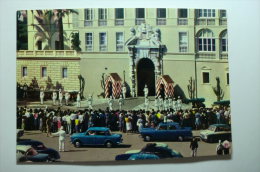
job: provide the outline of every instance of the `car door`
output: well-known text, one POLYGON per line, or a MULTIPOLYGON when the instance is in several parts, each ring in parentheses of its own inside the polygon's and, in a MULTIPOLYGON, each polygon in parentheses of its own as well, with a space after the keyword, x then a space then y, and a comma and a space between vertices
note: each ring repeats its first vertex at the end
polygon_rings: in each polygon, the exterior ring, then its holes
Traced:
POLYGON ((85 145, 94 145, 95 143, 95 139, 96 135, 95 137, 95 131, 91 131, 93 132, 93 135, 90 135, 89 132, 86 132, 84 137, 82 137, 82 144, 85 145))
POLYGON ((95 144, 96 145, 104 145, 105 144, 106 136, 107 138, 106 133, 105 131, 98 131, 97 133, 96 131, 95 144))
POLYGON ((178 138, 177 133, 176 127, 174 125, 170 124, 168 124, 167 129, 167 140, 176 140, 178 138))
POLYGON ((167 125, 160 125, 156 130, 155 132, 154 130, 155 134, 154 132, 154 137, 153 138, 157 140, 167 140, 168 136, 167 135, 167 125))

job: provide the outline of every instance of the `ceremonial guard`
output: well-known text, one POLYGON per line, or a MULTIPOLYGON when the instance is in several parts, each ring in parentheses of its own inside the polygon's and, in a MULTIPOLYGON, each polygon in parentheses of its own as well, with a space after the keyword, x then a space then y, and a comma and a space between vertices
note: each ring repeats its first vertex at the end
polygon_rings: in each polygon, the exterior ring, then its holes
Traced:
POLYGON ((169 97, 168 100, 168 108, 171 109, 173 105, 173 101, 171 97, 169 97))
POLYGON ((88 103, 88 107, 89 109, 93 109, 92 105, 93 101, 92 95, 89 95, 88 100, 87 98, 88 103))
POLYGON ((144 102, 145 106, 145 110, 148 111, 149 105, 149 98, 147 97, 145 97, 145 104, 144 102))
POLYGON ((175 98, 173 100, 173 106, 172 106, 175 112, 176 110, 177 112, 177 102, 175 98))
POLYGON ((125 84, 123 84, 122 91, 124 100, 125 98, 126 100, 126 92, 127 90, 125 84))
POLYGON ((108 101, 109 109, 111 112, 113 109, 113 97, 111 95, 108 101))
POLYGON ((53 105, 56 105, 57 95, 56 91, 53 91, 52 100, 53 98, 53 105))
POLYGON ((167 95, 164 101, 164 110, 168 110, 168 98, 167 95))
POLYGON ((65 95, 65 99, 67 107, 68 105, 68 101, 69 103, 70 96, 69 92, 66 92, 65 95))
POLYGON ((120 97, 118 101, 119 105, 120 112, 122 110, 122 106, 124 103, 124 98, 123 100, 122 95, 120 95, 120 97))
POLYGON ((158 97, 157 96, 155 97, 154 106, 155 106, 157 111, 159 110, 159 106, 160 106, 158 97))
POLYGON ((148 89, 146 84, 145 87, 143 91, 144 91, 144 94, 145 98, 148 97, 149 90, 148 89))
POLYGON ((163 99, 160 95, 159 97, 159 106, 160 106, 159 110, 162 111, 163 109, 163 99))
POLYGON ((41 104, 43 104, 44 98, 44 91, 42 89, 40 92, 40 98, 41 104))
POLYGON ((63 94, 61 89, 59 89, 59 96, 60 106, 62 106, 62 104, 63 94))
POLYGON ((80 94, 80 90, 77 95, 77 100, 76 98, 77 103, 77 107, 81 107, 81 101, 80 94))
POLYGON ((180 110, 182 109, 182 101, 180 97, 181 96, 178 96, 177 103, 177 109, 180 110))

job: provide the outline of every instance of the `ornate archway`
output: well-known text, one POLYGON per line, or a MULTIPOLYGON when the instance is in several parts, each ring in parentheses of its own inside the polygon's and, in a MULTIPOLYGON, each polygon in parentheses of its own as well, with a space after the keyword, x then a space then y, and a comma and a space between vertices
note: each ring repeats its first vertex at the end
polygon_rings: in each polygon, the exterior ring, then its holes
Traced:
POLYGON ((155 28, 154 30, 150 25, 144 23, 137 28, 138 29, 132 28, 130 30, 132 36, 127 40, 125 44, 128 48, 130 57, 129 60, 130 73, 131 83, 130 82, 131 93, 132 97, 136 97, 138 93, 137 94, 139 87, 138 89, 137 76, 137 68, 138 62, 144 58, 148 59, 153 63, 154 67, 154 74, 155 82, 159 76, 163 74, 163 56, 166 49, 165 45, 163 45, 160 41, 160 30, 155 28))

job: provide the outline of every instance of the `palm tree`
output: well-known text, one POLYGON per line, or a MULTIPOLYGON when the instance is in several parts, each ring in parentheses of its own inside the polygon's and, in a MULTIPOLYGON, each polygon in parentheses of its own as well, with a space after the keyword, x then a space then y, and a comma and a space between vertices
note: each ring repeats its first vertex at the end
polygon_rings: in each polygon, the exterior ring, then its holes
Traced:
POLYGON ((59 36, 59 49, 62 50, 64 49, 64 45, 63 30, 63 16, 64 18, 67 14, 67 16, 72 13, 78 14, 79 13, 75 10, 71 9, 55 9, 57 10, 53 10, 53 11, 57 24, 59 36))
MULTIPOLYGON (((35 13, 34 17, 38 23, 39 24, 31 24, 36 28, 37 32, 35 35, 36 39, 36 44, 38 40, 46 41, 49 43, 42 49, 51 49, 52 45, 51 44, 52 37, 55 33, 57 29, 55 24, 55 20, 54 19, 52 10, 36 10, 36 15, 35 13)), ((34 13, 33 10, 32 13, 34 13)))

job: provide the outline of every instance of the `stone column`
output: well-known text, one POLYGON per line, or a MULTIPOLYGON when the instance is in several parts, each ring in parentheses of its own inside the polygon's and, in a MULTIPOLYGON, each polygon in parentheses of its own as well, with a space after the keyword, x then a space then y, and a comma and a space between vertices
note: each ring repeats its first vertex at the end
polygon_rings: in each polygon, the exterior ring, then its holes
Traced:
POLYGON ((136 93, 135 82, 136 84, 135 77, 135 61, 134 63, 135 59, 135 48, 132 48, 130 55, 129 64, 130 70, 131 86, 131 95, 132 97, 136 97, 136 93))

